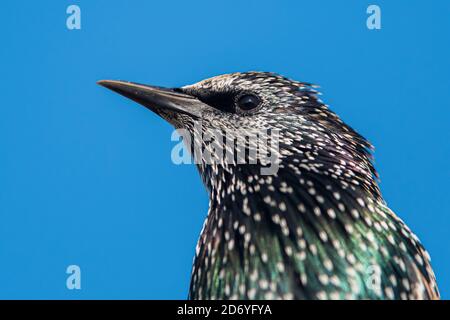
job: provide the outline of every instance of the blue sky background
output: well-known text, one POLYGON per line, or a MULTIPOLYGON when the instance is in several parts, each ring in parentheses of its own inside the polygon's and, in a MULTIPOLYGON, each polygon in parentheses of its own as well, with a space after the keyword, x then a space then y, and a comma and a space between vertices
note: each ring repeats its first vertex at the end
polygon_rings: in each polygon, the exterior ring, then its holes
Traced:
POLYGON ((207 197, 194 166, 171 164, 170 153, 175 143, 170 141, 171 127, 149 111, 96 85, 98 79, 123 79, 158 85, 180 86, 222 73, 251 70, 273 71, 300 80, 319 84, 325 101, 346 121, 376 145, 376 164, 381 176, 381 188, 388 203, 418 235, 430 253, 443 298, 450 298, 449 194, 450 46, 450 2, 446 1, 270 1, 2 1, 0 7, 0 298, 47 298, 70 299, 87 298, 186 299, 194 249, 207 209, 207 197), (366 7, 377 3, 382 9, 382 30, 372 32, 366 28, 366 7), (82 290, 66 290, 66 266, 78 264, 82 271, 82 290), (71 4, 80 5, 83 29, 71 31, 66 28, 66 7, 71 4))

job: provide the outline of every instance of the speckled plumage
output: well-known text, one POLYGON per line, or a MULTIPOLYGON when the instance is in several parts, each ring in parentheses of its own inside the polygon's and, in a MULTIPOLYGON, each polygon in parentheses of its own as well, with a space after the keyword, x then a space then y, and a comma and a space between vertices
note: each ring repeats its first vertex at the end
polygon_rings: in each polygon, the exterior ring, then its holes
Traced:
MULTIPOLYGON (((178 90, 196 97, 215 109, 202 115, 202 132, 213 129, 226 130, 227 138, 237 138, 250 129, 278 129, 280 134, 279 149, 279 169, 275 175, 261 175, 260 164, 243 164, 220 162, 198 164, 199 171, 210 195, 210 206, 196 249, 189 294, 190 299, 438 299, 439 295, 428 254, 413 233, 387 206, 382 197, 376 181, 377 174, 372 164, 371 145, 361 136, 348 126, 318 98, 318 94, 312 85, 294 81, 272 73, 249 72, 224 75, 205 80, 178 90), (232 112, 233 97, 243 92, 251 92, 262 100, 259 108, 247 113, 232 112)), ((193 117, 159 110, 159 114, 178 128, 193 130, 193 117)), ((211 148, 211 144, 203 143, 203 148, 211 148)))

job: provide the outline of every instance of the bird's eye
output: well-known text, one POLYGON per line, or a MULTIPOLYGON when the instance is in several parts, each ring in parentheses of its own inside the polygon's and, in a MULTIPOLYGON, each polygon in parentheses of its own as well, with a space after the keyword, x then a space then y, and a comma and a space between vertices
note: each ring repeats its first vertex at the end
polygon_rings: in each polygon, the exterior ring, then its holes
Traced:
POLYGON ((253 109, 259 106, 260 102, 260 98, 252 94, 244 94, 239 97, 237 101, 237 105, 240 109, 244 111, 248 111, 253 109))

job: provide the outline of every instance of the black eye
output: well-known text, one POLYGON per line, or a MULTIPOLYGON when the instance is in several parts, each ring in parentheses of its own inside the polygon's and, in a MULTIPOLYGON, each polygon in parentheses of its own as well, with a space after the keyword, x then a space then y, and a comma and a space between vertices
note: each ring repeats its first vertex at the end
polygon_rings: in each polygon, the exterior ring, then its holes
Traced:
POLYGON ((259 106, 260 102, 260 99, 256 96, 252 94, 245 94, 241 96, 240 96, 237 101, 237 105, 241 110, 246 111, 251 110, 259 106))

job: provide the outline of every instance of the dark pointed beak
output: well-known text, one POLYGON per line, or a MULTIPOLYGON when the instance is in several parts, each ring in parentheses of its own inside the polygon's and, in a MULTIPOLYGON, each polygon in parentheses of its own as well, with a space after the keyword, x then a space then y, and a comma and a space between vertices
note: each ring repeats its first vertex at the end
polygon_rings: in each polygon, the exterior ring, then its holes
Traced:
POLYGON ((118 93, 142 105, 158 114, 162 111, 163 112, 183 113, 195 118, 201 117, 202 111, 206 109, 208 106, 193 96, 182 93, 181 90, 158 87, 123 81, 105 80, 97 81, 98 84, 118 93))

